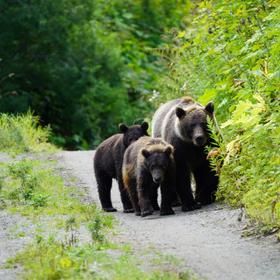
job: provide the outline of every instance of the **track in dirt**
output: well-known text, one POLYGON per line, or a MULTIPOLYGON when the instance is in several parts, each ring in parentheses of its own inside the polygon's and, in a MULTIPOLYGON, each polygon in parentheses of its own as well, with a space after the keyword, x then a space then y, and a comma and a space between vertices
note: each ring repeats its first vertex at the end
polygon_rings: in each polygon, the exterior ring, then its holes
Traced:
MULTIPOLYGON (((245 225, 237 220, 240 211, 231 209, 215 204, 192 212, 182 213, 180 209, 176 210, 176 215, 164 217, 159 216, 158 212, 151 216, 144 218, 137 217, 133 214, 123 214, 118 189, 116 182, 113 183, 112 198, 113 204, 119 211, 113 215, 119 220, 119 227, 120 233, 118 237, 118 241, 131 243, 134 248, 146 247, 151 245, 163 253, 170 254, 183 260, 186 267, 191 269, 200 276, 207 279, 244 280, 252 279, 257 280, 280 280, 280 244, 266 238, 258 239, 254 237, 248 238, 241 238, 242 227, 245 225)), ((94 155, 94 151, 83 152, 79 151, 77 152, 61 152, 58 156, 61 165, 65 168, 70 169, 72 175, 78 178, 79 182, 88 189, 89 195, 99 204, 95 178, 94 177, 92 161, 94 155)))

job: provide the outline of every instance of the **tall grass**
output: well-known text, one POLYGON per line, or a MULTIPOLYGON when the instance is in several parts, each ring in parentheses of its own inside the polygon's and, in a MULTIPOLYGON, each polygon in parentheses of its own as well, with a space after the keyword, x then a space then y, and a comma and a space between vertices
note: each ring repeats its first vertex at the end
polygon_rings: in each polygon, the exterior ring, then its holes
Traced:
POLYGON ((30 112, 23 115, 15 115, 17 116, 2 113, 0 116, 0 152, 7 152, 12 154, 16 154, 28 152, 38 152, 55 150, 54 146, 48 143, 47 142, 51 132, 49 127, 42 128, 39 124, 39 118, 35 116, 30 112))

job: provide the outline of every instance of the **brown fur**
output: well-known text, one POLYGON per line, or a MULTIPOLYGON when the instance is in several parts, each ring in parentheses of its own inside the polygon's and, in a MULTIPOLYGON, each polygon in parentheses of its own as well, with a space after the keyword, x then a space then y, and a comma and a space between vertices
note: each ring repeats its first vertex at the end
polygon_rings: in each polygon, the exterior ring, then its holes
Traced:
POLYGON ((133 165, 126 165, 123 169, 123 181, 125 189, 127 190, 130 183, 130 175, 132 171, 133 173, 133 165))
POLYGON ((171 207, 171 200, 175 187, 173 183, 174 181, 174 171, 175 167, 173 155, 173 147, 161 139, 157 138, 158 139, 144 136, 139 139, 128 147, 125 153, 124 158, 122 172, 124 185, 130 196, 136 214, 144 216, 152 214, 152 207, 155 211, 159 208, 157 202, 157 189, 160 184, 162 194, 161 215, 166 215, 174 213, 171 207))
POLYGON ((122 172, 122 168, 123 156, 126 149, 130 144, 138 139, 144 135, 147 135, 148 124, 144 121, 141 125, 133 125, 128 127, 124 124, 120 124, 119 127, 121 133, 112 136, 102 142, 98 147, 95 154, 94 161, 94 167, 99 195, 102 207, 104 211, 111 212, 116 211, 112 204, 111 195, 112 179, 115 178, 118 182, 120 193, 121 198, 124 210, 124 212, 130 212, 134 210, 132 206, 128 195, 123 185, 122 172))
POLYGON ((193 100, 194 99, 188 96, 184 96, 186 97, 182 97, 181 100, 183 104, 187 104, 194 103, 196 102, 193 100))

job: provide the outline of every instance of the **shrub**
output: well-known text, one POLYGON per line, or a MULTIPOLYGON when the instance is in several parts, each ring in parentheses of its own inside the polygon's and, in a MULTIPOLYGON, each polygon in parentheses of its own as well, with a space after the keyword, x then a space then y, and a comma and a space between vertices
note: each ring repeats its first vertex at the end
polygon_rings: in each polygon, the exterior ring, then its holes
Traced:
POLYGON ((212 159, 216 169, 220 171, 220 183, 217 197, 236 207, 245 207, 250 217, 261 225, 269 229, 280 228, 280 188, 279 149, 280 143, 279 132, 279 100, 280 76, 279 72, 280 48, 280 32, 279 28, 280 8, 276 1, 261 1, 257 0, 243 1, 224 1, 193 1, 191 12, 188 17, 189 26, 183 31, 175 31, 166 38, 167 42, 165 47, 157 50, 161 55, 170 69, 169 75, 162 77, 158 87, 162 90, 154 102, 159 102, 186 94, 192 95, 204 104, 210 100, 215 100, 217 118, 219 119, 224 137, 224 141, 221 145, 217 158, 212 159))
POLYGON ((47 142, 50 135, 50 131, 49 127, 43 128, 39 125, 39 118, 29 112, 24 115, 19 115, 15 116, 6 114, 0 114, 0 152, 7 152, 15 154, 19 153, 28 152, 34 152, 49 151, 54 150, 54 146, 48 143, 47 142))

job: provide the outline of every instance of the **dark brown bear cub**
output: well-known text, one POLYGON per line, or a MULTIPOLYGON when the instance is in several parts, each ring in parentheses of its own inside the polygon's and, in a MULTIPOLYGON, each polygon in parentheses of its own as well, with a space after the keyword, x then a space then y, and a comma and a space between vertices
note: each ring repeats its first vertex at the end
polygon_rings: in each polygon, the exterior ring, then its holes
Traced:
POLYGON ((188 211, 198 208, 196 201, 202 204, 208 204, 213 202, 215 193, 217 189, 218 177, 210 167, 205 150, 205 145, 211 144, 207 127, 207 116, 212 117, 214 110, 214 106, 211 101, 204 107, 197 103, 189 97, 173 100, 162 105, 156 112, 153 118, 152 131, 153 137, 161 137, 173 146, 175 150, 174 156, 176 165, 176 185, 177 191, 182 203, 182 211, 188 211), (191 188, 191 173, 193 174, 196 185, 195 202, 191 188))
POLYGON ((157 200, 157 190, 160 185, 161 192, 161 202, 160 215, 166 215, 175 214, 171 207, 171 203, 175 193, 174 176, 175 167, 173 155, 173 147, 161 139, 148 137, 142 137, 127 148, 124 156, 123 167, 123 179, 125 188, 128 190, 136 215, 146 216, 152 214, 154 210, 158 210, 159 208, 157 200))
POLYGON ((125 213, 133 212, 133 208, 127 193, 123 186, 122 173, 122 168, 123 158, 126 148, 135 141, 141 137, 147 135, 148 124, 144 122, 140 125, 133 125, 128 127, 123 124, 118 125, 121 133, 112 136, 101 143, 98 147, 95 154, 94 159, 94 168, 100 200, 103 210, 107 212, 112 212, 117 211, 112 205, 111 199, 111 195, 112 179, 115 178, 118 182, 121 198, 124 210, 125 213))

